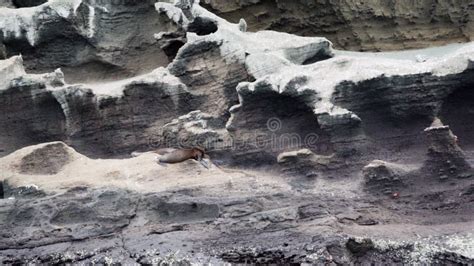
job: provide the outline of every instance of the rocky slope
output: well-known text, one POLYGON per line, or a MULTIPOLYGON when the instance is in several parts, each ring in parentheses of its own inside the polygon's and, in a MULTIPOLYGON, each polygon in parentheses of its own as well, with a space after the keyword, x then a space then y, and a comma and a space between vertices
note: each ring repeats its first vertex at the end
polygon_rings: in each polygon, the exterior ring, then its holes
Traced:
MULTIPOLYGON (((240 5, 223 5, 217 1, 203 1, 204 8, 194 1, 177 1, 173 3, 142 1, 119 4, 114 1, 52 1, 27 8, 0 8, 0 56, 0 109, 0 261, 5 264, 30 263, 179 263, 418 263, 473 264, 473 157, 473 77, 474 43, 452 45, 421 50, 378 53, 364 53, 336 50, 327 38, 302 37, 275 31, 246 32, 243 24, 233 24, 208 11, 210 4, 216 9, 240 10, 240 5), (156 164, 156 155, 147 152, 157 147, 204 147, 210 156, 209 170, 193 160, 173 165, 156 164), (132 151, 146 152, 135 158, 129 156, 132 151)), ((415 22, 423 31, 434 23, 415 22)), ((420 34, 417 45, 430 41, 420 34)), ((459 38, 450 36, 446 41, 457 42, 459 38)), ((369 42, 375 46, 381 43, 373 39, 369 42)))
POLYGON ((384 1, 376 0, 363 1, 353 0, 313 0, 309 1, 275 0, 237 0, 233 1, 217 0, 203 0, 203 5, 213 12, 232 22, 237 23, 241 18, 245 18, 251 31, 266 30, 277 30, 304 36, 325 36, 334 43, 336 47, 341 49, 371 51, 395 50, 426 47, 450 43, 471 41, 474 35, 474 4, 468 0, 450 0, 446 1, 426 0, 421 1, 393 0, 384 1))

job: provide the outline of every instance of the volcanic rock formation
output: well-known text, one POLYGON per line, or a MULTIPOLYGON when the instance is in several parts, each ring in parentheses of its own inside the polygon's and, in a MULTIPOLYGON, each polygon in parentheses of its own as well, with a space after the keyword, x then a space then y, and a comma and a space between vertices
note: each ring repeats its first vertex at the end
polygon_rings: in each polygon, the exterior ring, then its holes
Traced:
POLYGON ((304 37, 276 31, 254 31, 265 27, 304 34, 297 25, 313 25, 310 32, 329 37, 338 48, 373 50, 426 46, 470 40, 472 5, 461 1, 458 6, 426 0, 415 3, 407 16, 405 4, 330 2, 248 1, 244 2, 200 1, 127 1, 51 0, 45 3, 38 1, 0 1, 0 229, 0 262, 4 264, 46 263, 154 264, 159 263, 286 263, 387 264, 396 263, 473 264, 473 180, 472 174, 474 119, 474 43, 458 44, 420 50, 374 53, 351 52, 334 49, 332 41, 319 37, 304 37), (154 154, 146 152, 159 148, 186 148, 203 147, 210 156, 209 170, 194 160, 172 165, 157 164, 154 154), (249 31, 218 16, 208 10, 248 21, 249 31), (390 24, 399 34, 386 30, 390 24), (440 14, 449 9, 449 17, 440 14))
POLYGON ((237 24, 242 17, 248 22, 250 31, 267 30, 283 31, 303 36, 325 36, 334 43, 337 48, 341 49, 371 51, 397 50, 412 48, 419 48, 458 42, 471 42, 474 35, 474 7, 471 1, 467 0, 456 1, 450 0, 444 1, 428 0, 411 2, 394 0, 380 1, 361 1, 353 0, 345 1, 341 0, 331 1, 257 0, 238 0, 230 2, 223 0, 202 0, 202 5, 214 13, 237 24))

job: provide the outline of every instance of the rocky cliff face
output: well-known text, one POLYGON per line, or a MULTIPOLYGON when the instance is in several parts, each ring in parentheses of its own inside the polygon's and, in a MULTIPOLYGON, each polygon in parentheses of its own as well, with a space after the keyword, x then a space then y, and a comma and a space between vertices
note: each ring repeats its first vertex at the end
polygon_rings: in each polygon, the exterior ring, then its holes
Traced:
MULTIPOLYGON (((22 53, 26 68, 33 73, 44 73, 60 67, 66 75, 67 80, 73 82, 83 82, 89 80, 111 80, 148 72, 159 66, 164 66, 168 64, 168 58, 153 35, 154 31, 166 30, 169 25, 157 16, 153 6, 156 1, 126 1, 122 2, 106 1, 50 1, 39 6, 40 0, 34 7, 23 9, 5 8, 0 11, 0 19, 2 23, 2 42, 6 48, 6 53, 8 57, 22 53)), ((24 1, 14 1, 14 6, 30 6, 24 1)))
MULTIPOLYGON (((259 1, 248 2, 190 1, 161 2, 149 1, 50 1, 46 3, 30 1, 5 2, 0 14, 0 92, 0 244, 1 263, 99 263, 150 264, 162 262, 211 263, 473 263, 472 218, 473 196, 473 76, 474 44, 466 43, 419 50, 376 53, 349 52, 334 49, 333 45, 350 49, 381 49, 455 43, 469 34, 470 18, 452 24, 460 14, 470 13, 469 3, 433 5, 426 16, 425 5, 411 4, 411 20, 401 13, 409 4, 398 2, 388 7, 379 3, 323 2, 312 3, 259 1), (214 14, 209 9, 225 17, 244 13, 250 30, 282 23, 290 16, 318 28, 311 16, 332 27, 340 42, 319 37, 304 37, 276 31, 247 32, 245 20, 236 25, 214 14), (153 148, 178 148, 202 147, 210 157, 204 165, 192 160, 177 164, 158 164, 153 148), (389 20, 401 35, 380 31, 389 20), (448 9, 454 13, 450 17, 433 15, 448 9), (434 27, 439 31, 438 41, 430 41, 434 27), (261 10, 256 20, 247 18, 261 10), (373 37, 361 36, 360 30, 373 37)), ((321 35, 334 36, 328 27, 321 35)))
POLYGON ((287 0, 257 0, 253 1, 243 0, 228 1, 222 0, 204 0, 203 6, 232 22, 237 23, 241 18, 245 18, 251 31, 266 30, 274 30, 292 33, 303 36, 325 36, 334 43, 336 48, 349 50, 380 51, 427 47, 434 45, 440 45, 457 42, 470 42, 474 35, 474 6, 471 1, 437 1, 433 0, 419 1, 404 1, 390 0, 386 1, 372 0, 368 1, 346 0, 297 1, 287 0))

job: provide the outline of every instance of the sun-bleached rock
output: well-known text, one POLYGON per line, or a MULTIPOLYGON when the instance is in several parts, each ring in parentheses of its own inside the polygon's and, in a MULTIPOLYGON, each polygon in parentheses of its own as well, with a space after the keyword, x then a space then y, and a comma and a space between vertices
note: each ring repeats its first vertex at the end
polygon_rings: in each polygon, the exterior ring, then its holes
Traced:
POLYGON ((0 76, 2 77, 2 81, 0 85, 0 90, 3 90, 9 87, 10 82, 14 79, 23 76, 21 75, 26 75, 26 73, 23 66, 23 61, 21 56, 15 56, 17 57, 13 57, 6 60, 0 60, 0 76))
POLYGON ((219 126, 219 121, 214 117, 200 111, 194 111, 186 115, 182 116, 163 126, 164 143, 160 145, 167 147, 201 147, 208 151, 219 149, 219 146, 230 142, 227 132, 219 126))

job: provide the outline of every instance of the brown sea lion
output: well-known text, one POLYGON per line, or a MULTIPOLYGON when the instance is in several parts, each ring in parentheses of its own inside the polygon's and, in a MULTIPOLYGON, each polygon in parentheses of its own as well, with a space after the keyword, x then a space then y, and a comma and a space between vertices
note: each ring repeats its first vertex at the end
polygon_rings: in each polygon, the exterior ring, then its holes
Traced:
POLYGON ((206 168, 209 169, 209 166, 207 162, 203 160, 206 157, 208 157, 203 149, 199 148, 194 148, 190 149, 161 149, 154 152, 162 156, 158 158, 158 163, 163 163, 174 164, 183 162, 190 159, 193 159, 197 161, 206 168))
POLYGON ((197 161, 202 161, 205 155, 205 151, 203 149, 197 148, 194 148, 190 149, 161 149, 154 152, 162 156, 159 158, 159 162, 173 164, 183 162, 190 159, 193 159, 197 161))
MULTIPOLYGON (((173 164, 180 163, 190 159, 193 159, 201 163, 205 167, 209 169, 209 165, 202 159, 210 157, 206 154, 204 149, 195 147, 196 148, 186 149, 164 148, 156 150, 150 152, 159 155, 158 159, 158 163, 173 164)), ((134 152, 132 155, 133 157, 137 157, 145 153, 134 152)))
POLYGON ((157 150, 145 152, 132 152, 131 155, 133 157, 138 157, 144 154, 150 153, 154 153, 160 155, 164 155, 175 151, 178 149, 172 148, 162 148, 157 150))

